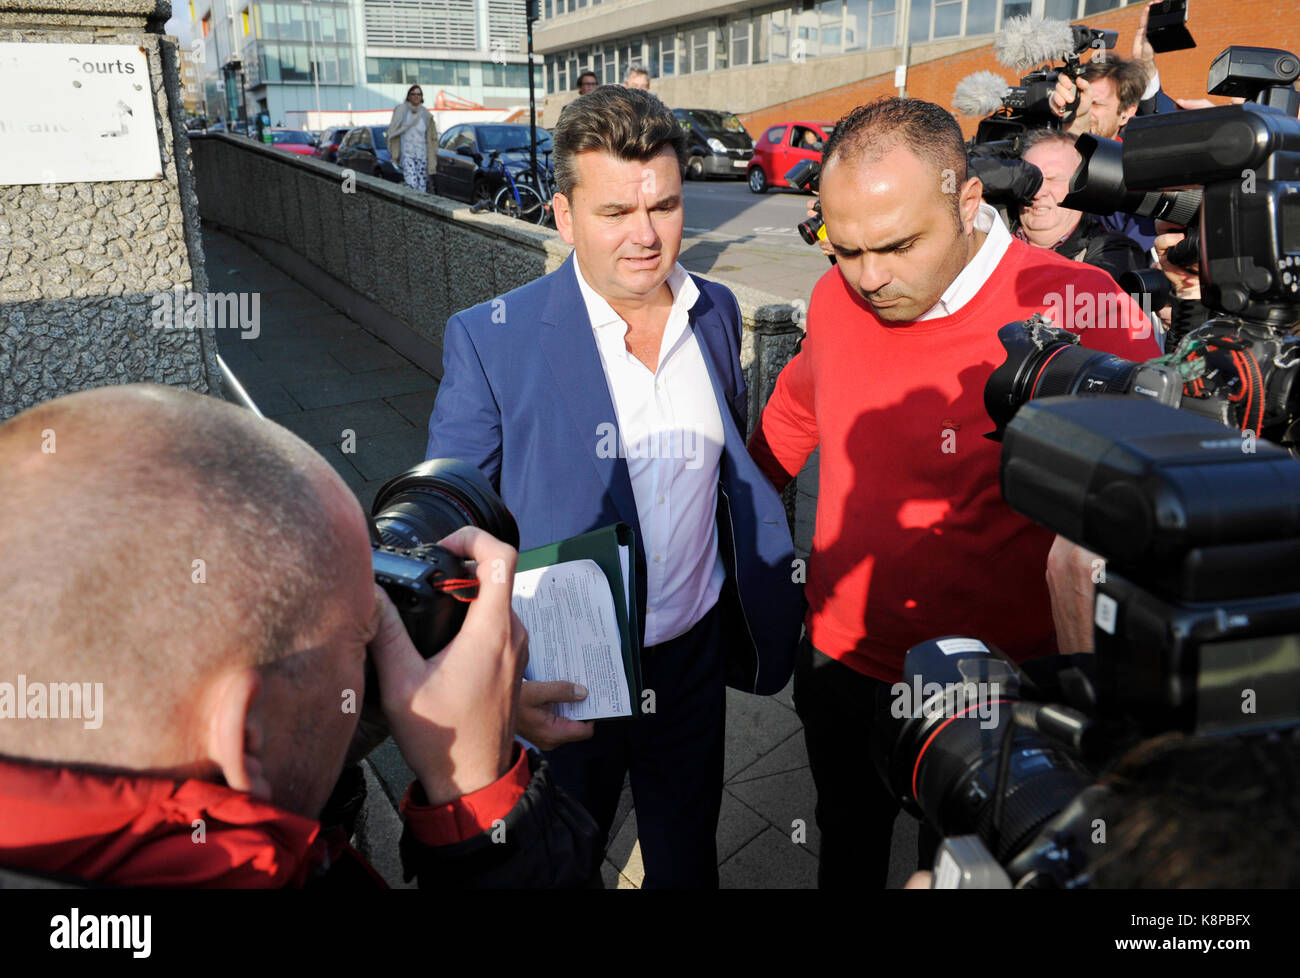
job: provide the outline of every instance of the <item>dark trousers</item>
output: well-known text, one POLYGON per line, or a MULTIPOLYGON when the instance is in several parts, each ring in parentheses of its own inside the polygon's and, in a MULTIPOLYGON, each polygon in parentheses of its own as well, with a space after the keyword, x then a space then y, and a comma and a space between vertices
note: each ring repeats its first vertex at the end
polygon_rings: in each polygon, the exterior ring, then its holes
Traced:
POLYGON ((725 696, 722 637, 716 606, 683 636, 642 650, 643 688, 654 692, 654 713, 642 713, 642 703, 633 703, 634 717, 596 721, 592 739, 565 745, 546 754, 557 783, 584 805, 600 827, 607 843, 626 774, 630 773, 646 888, 714 888, 718 886, 716 835, 723 783, 725 696))
MULTIPOLYGON (((821 888, 861 889, 863 885, 884 888, 888 879, 893 828, 900 807, 877 772, 872 753, 878 732, 877 717, 890 711, 891 684, 864 675, 813 648, 805 634, 797 654, 793 690, 796 710, 803 723, 806 746, 817 794, 816 817, 820 833, 818 883, 821 888)), ((927 826, 922 825, 918 842, 918 860, 922 869, 930 866, 939 837, 927 826)))

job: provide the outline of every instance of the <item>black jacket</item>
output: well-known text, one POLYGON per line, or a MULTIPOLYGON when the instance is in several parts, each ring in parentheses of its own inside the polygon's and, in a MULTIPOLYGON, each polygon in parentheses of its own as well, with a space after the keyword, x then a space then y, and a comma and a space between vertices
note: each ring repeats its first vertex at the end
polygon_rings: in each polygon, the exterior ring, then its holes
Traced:
POLYGON ((600 866, 603 856, 597 825, 585 809, 554 782, 546 761, 534 750, 528 756, 532 777, 524 794, 505 817, 504 833, 484 833, 454 845, 431 847, 420 843, 406 825, 400 844, 405 880, 417 878, 420 889, 561 888, 601 888, 600 866))
POLYGON ((1106 271, 1116 280, 1125 272, 1149 267, 1151 263, 1147 255, 1133 239, 1122 233, 1105 228, 1096 216, 1084 213, 1073 233, 1053 250, 1064 257, 1094 265, 1106 271))

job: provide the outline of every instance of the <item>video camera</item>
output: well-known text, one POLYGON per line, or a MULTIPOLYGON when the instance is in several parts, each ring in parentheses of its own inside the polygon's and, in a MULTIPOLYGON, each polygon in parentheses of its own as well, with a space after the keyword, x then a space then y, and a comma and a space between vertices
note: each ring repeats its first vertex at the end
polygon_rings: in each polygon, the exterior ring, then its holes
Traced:
POLYGON ((1215 315, 1184 335, 1170 331, 1164 356, 1141 365, 1078 347, 1078 338, 1037 316, 998 331, 1009 357, 990 379, 984 401, 999 433, 1025 400, 1054 394, 1127 393, 1183 408, 1284 445, 1300 456, 1300 339, 1294 333, 1300 296, 1300 121, 1275 106, 1289 102, 1286 91, 1272 91, 1300 75, 1300 60, 1280 50, 1228 48, 1212 64, 1213 90, 1254 90, 1257 102, 1139 118, 1129 124, 1122 145, 1085 136, 1078 141, 1084 158, 1063 205, 1105 214, 1120 209, 1184 215, 1199 200, 1199 272, 1204 303, 1215 315), (1163 190, 1203 185, 1198 198, 1163 190))
MULTIPOLYGON (((1035 128, 1060 129, 1060 120, 1051 112, 1048 101, 1062 72, 1077 79, 1084 70, 1079 56, 1089 50, 1113 50, 1118 37, 1117 31, 1095 29, 1060 21, 1016 17, 1007 20, 1002 34, 995 44, 995 54, 1002 65, 1018 71, 1034 68, 1013 87, 996 73, 985 71, 966 76, 957 86, 953 98, 954 109, 969 117, 982 119, 971 146, 989 146, 991 151, 1003 156, 1018 156, 1018 137, 1035 128), (1061 61, 1061 68, 1041 66, 1061 61)), ((1076 93, 1075 108, 1080 100, 1076 93)))
POLYGON ((1087 887, 1103 850, 1095 821, 1113 799, 1096 776, 1140 739, 1174 729, 1198 736, 1265 736, 1300 724, 1300 465, 1281 449, 1263 442, 1251 450, 1210 420, 1153 403, 1117 398, 1054 398, 1026 404, 1007 427, 1001 463, 1001 490, 1011 508, 1106 558, 1095 567, 1094 653, 1029 663, 1024 671, 978 637, 950 636, 919 644, 906 653, 904 685, 926 690, 924 706, 900 718, 885 717, 875 761, 890 790, 908 810, 927 819, 946 839, 936 864, 936 885, 952 887, 1087 887), (952 690, 965 691, 956 710, 952 690))

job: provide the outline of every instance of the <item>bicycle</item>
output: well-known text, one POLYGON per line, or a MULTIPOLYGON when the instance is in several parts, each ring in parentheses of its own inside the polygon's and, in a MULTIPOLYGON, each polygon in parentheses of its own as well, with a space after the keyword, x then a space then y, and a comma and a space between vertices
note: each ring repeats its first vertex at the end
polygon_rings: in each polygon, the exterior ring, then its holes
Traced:
POLYGON ((485 173, 499 177, 503 183, 490 202, 482 201, 472 205, 471 212, 477 213, 490 208, 495 212, 537 225, 545 224, 551 216, 550 200, 554 192, 553 179, 549 173, 549 150, 538 150, 548 157, 545 164, 539 163, 536 172, 527 164, 509 166, 501 158, 503 153, 526 153, 529 147, 516 147, 490 151, 485 173))

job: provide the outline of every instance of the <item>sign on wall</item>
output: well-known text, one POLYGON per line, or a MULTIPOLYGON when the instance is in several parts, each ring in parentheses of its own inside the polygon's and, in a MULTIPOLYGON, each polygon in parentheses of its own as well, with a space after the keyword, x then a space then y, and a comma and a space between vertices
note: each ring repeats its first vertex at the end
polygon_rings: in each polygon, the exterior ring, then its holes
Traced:
POLYGON ((0 185, 38 184, 161 179, 162 170, 147 57, 144 49, 129 45, 30 43, 0 43, 0 185))

